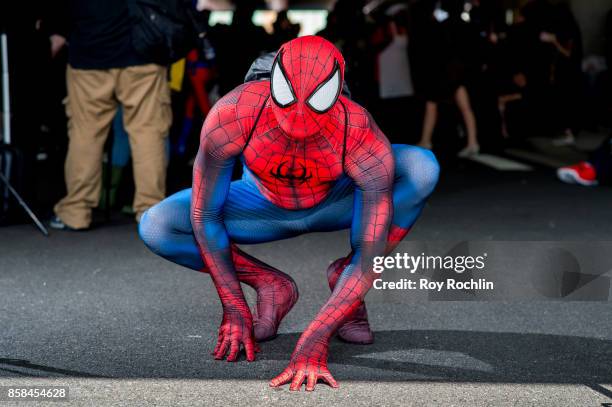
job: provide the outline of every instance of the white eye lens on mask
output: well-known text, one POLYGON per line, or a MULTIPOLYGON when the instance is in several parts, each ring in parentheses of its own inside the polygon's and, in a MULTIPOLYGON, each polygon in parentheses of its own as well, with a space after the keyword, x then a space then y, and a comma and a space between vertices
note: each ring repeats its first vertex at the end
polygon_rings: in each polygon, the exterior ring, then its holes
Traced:
POLYGON ((271 95, 276 104, 282 107, 287 107, 295 102, 296 100, 292 87, 285 75, 284 70, 281 64, 282 54, 279 54, 272 68, 271 77, 271 95))
POLYGON ((308 99, 307 104, 316 112, 323 113, 329 110, 335 103, 340 93, 341 89, 340 71, 337 65, 336 65, 331 75, 316 88, 308 99))

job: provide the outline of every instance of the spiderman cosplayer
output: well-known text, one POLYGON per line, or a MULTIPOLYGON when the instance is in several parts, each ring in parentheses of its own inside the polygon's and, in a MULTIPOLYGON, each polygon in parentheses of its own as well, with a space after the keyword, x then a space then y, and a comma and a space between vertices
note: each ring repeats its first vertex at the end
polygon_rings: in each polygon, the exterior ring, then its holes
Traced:
POLYGON ((236 244, 252 244, 279 240, 310 232, 332 231, 350 228, 351 254, 332 263, 327 272, 331 296, 301 336, 286 369, 269 383, 275 387, 291 382, 290 390, 298 390, 306 379, 306 390, 313 390, 318 379, 324 380, 334 388, 337 384, 327 368, 328 344, 334 333, 347 342, 366 344, 373 341, 363 300, 374 279, 371 267, 364 259, 389 253, 404 238, 419 215, 438 178, 439 168, 432 152, 416 147, 397 145, 392 147, 365 110, 342 94, 344 58, 331 43, 319 37, 311 36, 293 40, 281 46, 273 65, 270 79, 243 84, 217 102, 206 119, 201 135, 201 143, 194 167, 193 188, 177 193, 146 212, 140 223, 140 236, 151 250, 169 260, 192 269, 210 273, 222 303, 223 316, 213 357, 235 361, 242 346, 248 361, 253 361, 258 348, 256 342, 273 338, 282 319, 297 301, 298 291, 291 277, 243 252, 236 244), (251 286, 257 291, 256 316, 252 315, 242 292, 241 282, 251 286), (245 165, 242 180, 231 182, 233 165, 240 155, 245 165))

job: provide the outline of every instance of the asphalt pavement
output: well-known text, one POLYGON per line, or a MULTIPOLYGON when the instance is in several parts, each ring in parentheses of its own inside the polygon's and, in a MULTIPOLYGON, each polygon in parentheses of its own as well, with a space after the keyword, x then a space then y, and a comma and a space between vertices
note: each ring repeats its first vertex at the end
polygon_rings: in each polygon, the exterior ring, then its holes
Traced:
MULTIPOLYGON (((137 238, 136 225, 127 219, 115 219, 82 233, 56 232, 46 239, 28 224, 0 229, 0 385, 68 385, 71 405, 329 405, 533 405, 604 406, 612 404, 612 303, 600 302, 426 302, 404 305, 370 301, 368 307, 377 342, 369 347, 331 342, 329 368, 342 387, 337 391, 320 384, 314 393, 290 393, 287 388, 270 390, 266 382, 284 369, 299 335, 329 295, 324 273, 328 264, 348 251, 348 234, 344 232, 310 235, 270 244, 244 247, 248 252, 294 276, 300 291, 300 300, 282 324, 278 338, 264 344, 255 363, 213 361, 211 354, 222 312, 210 277, 171 264, 149 252, 137 238)), ((541 169, 531 172, 503 172, 467 165, 445 170, 442 181, 409 238, 415 240, 610 240, 612 188, 588 189, 563 185, 554 180, 553 172, 541 169)))

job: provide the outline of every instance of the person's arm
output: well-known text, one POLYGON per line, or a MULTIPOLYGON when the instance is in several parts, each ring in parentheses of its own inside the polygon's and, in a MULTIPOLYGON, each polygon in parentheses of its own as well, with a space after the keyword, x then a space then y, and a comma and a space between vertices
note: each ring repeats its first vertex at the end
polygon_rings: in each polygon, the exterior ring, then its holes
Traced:
POLYGON ((41 25, 41 28, 49 35, 51 56, 54 57, 66 46, 70 30, 71 2, 70 0, 60 0, 47 4, 44 8, 41 25))
POLYGON ((245 141, 242 127, 237 118, 235 101, 238 97, 238 91, 233 91, 217 103, 207 117, 202 130, 200 146, 194 165, 191 214, 191 220, 195 236, 204 263, 211 276, 220 298, 223 309, 223 318, 219 331, 218 342, 213 352, 215 359, 222 359, 227 354, 227 361, 235 361, 242 345, 245 349, 248 361, 253 361, 255 357, 256 345, 254 340, 252 316, 238 280, 232 259, 230 240, 223 221, 223 208, 229 190, 235 158, 242 152, 245 141))
POLYGON ((291 381, 290 390, 298 390, 305 378, 307 380, 306 390, 313 390, 318 379, 323 379, 334 388, 338 386, 327 367, 328 346, 330 339, 337 330, 356 310, 371 287, 375 277, 372 270, 372 257, 384 255, 393 213, 392 195, 394 176, 394 159, 390 145, 370 117, 361 133, 346 156, 345 170, 356 186, 354 198, 354 212, 351 230, 351 243, 353 254, 351 262, 343 271, 330 297, 301 336, 292 355, 289 365, 282 373, 270 382, 271 386, 276 387, 291 381))

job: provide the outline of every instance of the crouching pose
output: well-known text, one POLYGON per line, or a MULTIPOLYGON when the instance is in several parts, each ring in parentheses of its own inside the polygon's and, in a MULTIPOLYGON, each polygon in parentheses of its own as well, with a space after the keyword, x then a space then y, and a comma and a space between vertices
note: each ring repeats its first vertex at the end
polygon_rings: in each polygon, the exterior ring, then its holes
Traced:
POLYGON ((201 135, 200 148, 194 167, 193 188, 177 193, 146 212, 140 223, 140 236, 152 251, 175 263, 210 274, 222 302, 223 316, 213 357, 235 361, 241 348, 245 349, 247 361, 254 361, 258 342, 274 338, 281 321, 298 300, 298 291, 291 277, 242 251, 236 244, 253 244, 280 240, 311 232, 333 231, 350 228, 351 253, 330 265, 327 275, 332 294, 299 339, 287 368, 269 383, 275 387, 291 382, 290 390, 298 390, 306 380, 306 390, 313 390, 318 379, 324 380, 333 387, 338 387, 327 366, 329 340, 336 334, 347 342, 366 344, 374 341, 363 300, 374 279, 370 263, 363 260, 389 253, 405 236, 418 217, 438 178, 439 167, 432 153, 421 148, 401 145, 391 146, 365 110, 342 94, 344 67, 343 57, 332 44, 321 38, 311 36, 293 40, 283 45, 274 60, 269 79, 243 84, 218 101, 206 118, 201 135), (257 291, 256 314, 252 315, 242 292, 241 283, 251 286, 257 291), (238 157, 242 158, 245 173, 240 181, 231 182, 233 165, 238 157))

